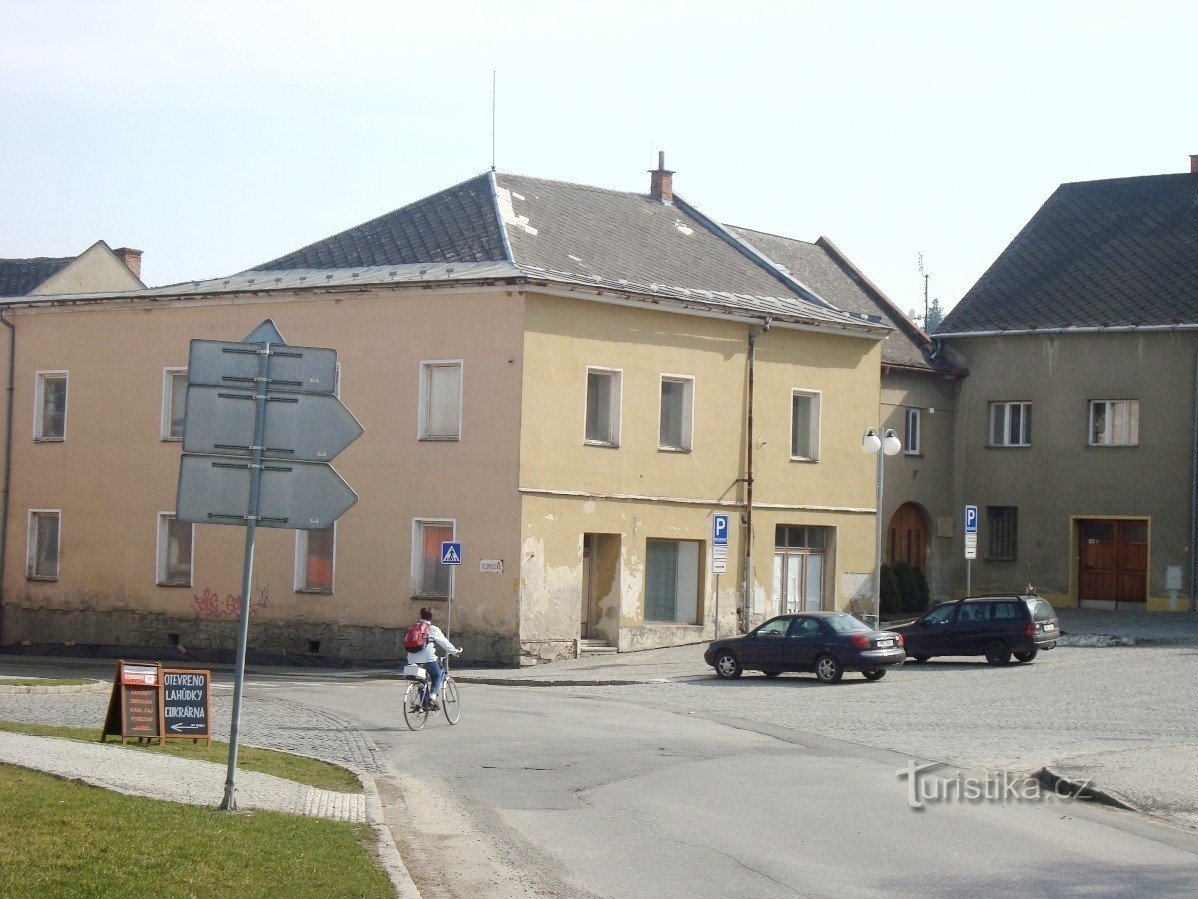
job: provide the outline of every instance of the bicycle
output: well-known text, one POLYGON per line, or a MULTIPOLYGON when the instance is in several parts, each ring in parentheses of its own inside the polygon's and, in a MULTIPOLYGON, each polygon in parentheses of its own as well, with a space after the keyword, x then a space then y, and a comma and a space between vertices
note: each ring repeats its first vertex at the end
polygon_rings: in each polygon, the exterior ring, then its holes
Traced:
POLYGON ((420 667, 420 675, 408 674, 407 676, 411 681, 405 691, 403 711, 405 722, 412 731, 421 730, 427 722, 429 715, 444 712, 446 720, 450 725, 456 725, 460 717, 460 702, 456 686, 449 672, 448 656, 437 656, 445 675, 436 707, 429 701, 430 683, 426 670, 420 667))

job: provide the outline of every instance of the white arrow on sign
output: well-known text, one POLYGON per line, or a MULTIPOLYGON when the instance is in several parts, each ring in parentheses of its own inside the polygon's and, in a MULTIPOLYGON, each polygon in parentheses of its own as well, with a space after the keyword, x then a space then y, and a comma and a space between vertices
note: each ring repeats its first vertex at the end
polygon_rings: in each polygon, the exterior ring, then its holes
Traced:
POLYGON ((191 729, 202 729, 206 726, 201 723, 191 723, 187 724, 172 724, 169 729, 176 732, 191 729))

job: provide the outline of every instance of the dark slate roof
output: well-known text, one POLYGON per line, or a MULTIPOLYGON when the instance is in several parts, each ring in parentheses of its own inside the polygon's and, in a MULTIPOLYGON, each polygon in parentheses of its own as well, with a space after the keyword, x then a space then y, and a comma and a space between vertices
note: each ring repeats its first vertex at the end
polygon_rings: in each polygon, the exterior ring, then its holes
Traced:
POLYGON ((0 259, 0 296, 13 297, 26 295, 71 263, 75 257, 54 258, 41 257, 24 259, 0 259))
POLYGON ((793 276, 841 310, 882 317, 898 331, 883 343, 881 361, 885 364, 940 371, 947 367, 942 363, 931 363, 927 357, 931 347, 929 338, 913 323, 878 289, 864 278, 856 267, 825 238, 813 243, 738 227, 728 227, 774 261, 785 266, 793 276))
POLYGON ((1198 174, 1185 173, 1062 184, 945 319, 937 330, 937 335, 1002 330, 1163 326, 1198 323, 1198 174))

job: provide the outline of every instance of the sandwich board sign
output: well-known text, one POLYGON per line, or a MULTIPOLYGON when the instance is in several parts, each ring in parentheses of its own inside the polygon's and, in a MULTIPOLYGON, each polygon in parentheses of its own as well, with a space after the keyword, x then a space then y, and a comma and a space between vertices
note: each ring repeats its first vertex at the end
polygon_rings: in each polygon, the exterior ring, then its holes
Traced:
POLYGON ((162 668, 163 720, 162 734, 164 740, 181 739, 202 740, 211 745, 209 691, 211 676, 210 670, 162 668))
POLYGON ((156 663, 127 662, 122 660, 118 662, 108 709, 100 742, 106 742, 109 736, 119 736, 122 744, 130 738, 162 742, 162 729, 160 692, 162 681, 162 667, 156 663))

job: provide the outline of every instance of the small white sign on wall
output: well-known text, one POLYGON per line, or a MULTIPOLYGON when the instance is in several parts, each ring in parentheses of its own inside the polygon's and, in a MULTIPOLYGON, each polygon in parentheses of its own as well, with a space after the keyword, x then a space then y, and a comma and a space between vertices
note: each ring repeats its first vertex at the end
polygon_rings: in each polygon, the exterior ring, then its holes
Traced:
POLYGON ((482 559, 479 563, 479 569, 480 573, 503 573, 503 561, 498 559, 482 559))

